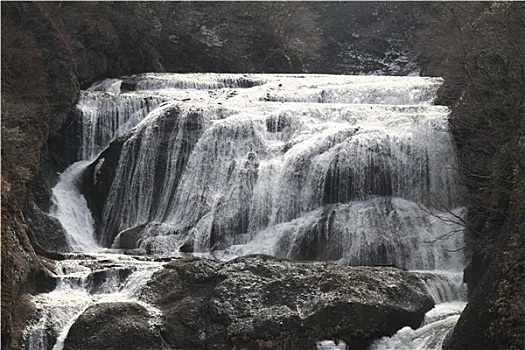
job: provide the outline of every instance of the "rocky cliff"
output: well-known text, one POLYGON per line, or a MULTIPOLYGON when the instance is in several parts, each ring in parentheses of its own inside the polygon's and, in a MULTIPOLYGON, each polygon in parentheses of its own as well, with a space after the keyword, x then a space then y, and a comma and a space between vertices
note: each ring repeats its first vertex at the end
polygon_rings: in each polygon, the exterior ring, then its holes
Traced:
POLYGON ((500 5, 491 3, 459 3, 452 5, 438 5, 434 7, 425 30, 420 33, 420 59, 426 63, 426 74, 443 76, 446 82, 441 92, 440 102, 452 106, 451 123, 460 158, 461 181, 468 189, 467 201, 469 216, 465 223, 468 235, 467 249, 471 256, 471 262, 465 271, 465 278, 470 290, 469 303, 459 321, 450 341, 444 348, 455 349, 473 348, 480 349, 516 349, 525 347, 524 329, 525 277, 523 266, 525 262, 525 222, 524 218, 525 188, 525 164, 522 159, 525 151, 525 78, 523 74, 525 63, 525 7, 523 3, 508 3, 500 5))

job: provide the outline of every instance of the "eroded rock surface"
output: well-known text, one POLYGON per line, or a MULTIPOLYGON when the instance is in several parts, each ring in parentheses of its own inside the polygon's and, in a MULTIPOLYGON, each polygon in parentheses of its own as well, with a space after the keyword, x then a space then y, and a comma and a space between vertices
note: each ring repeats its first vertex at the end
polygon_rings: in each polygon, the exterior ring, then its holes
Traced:
POLYGON ((419 279, 407 272, 396 268, 358 267, 346 267, 328 263, 291 261, 260 255, 253 255, 226 262, 191 259, 174 260, 152 278, 145 293, 164 313, 163 337, 173 348, 196 349, 306 349, 315 347, 315 342, 324 339, 342 339, 352 348, 365 348, 371 340, 386 335, 390 335, 404 326, 419 327, 425 312, 433 307, 433 300, 424 289, 419 279))

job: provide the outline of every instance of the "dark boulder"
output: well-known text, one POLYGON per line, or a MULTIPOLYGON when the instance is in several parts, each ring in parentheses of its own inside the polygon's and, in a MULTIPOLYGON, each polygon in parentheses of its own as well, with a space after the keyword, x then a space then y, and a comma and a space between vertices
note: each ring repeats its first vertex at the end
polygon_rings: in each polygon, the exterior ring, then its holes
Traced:
POLYGON ((65 231, 59 221, 43 212, 40 208, 33 203, 31 203, 32 209, 27 211, 26 219, 31 228, 32 232, 37 243, 46 250, 52 252, 69 252, 70 248, 67 240, 65 231))
POLYGON ((113 247, 121 249, 134 249, 138 247, 137 242, 140 237, 140 235, 146 226, 147 225, 141 225, 134 227, 121 232, 117 237, 115 241, 113 247))
POLYGON ((112 350, 157 350, 163 348, 163 342, 157 329, 150 324, 151 317, 147 310, 142 306, 135 303, 127 302, 119 303, 104 303, 92 305, 75 321, 70 330, 64 345, 64 350, 97 350, 101 349, 112 350))
POLYGON ((86 170, 83 175, 82 188, 82 193, 85 197, 92 212, 96 223, 100 223, 106 197, 110 190, 117 168, 123 145, 129 135, 114 140, 110 145, 86 170))
POLYGON ((371 341, 382 336, 391 335, 404 326, 418 327, 423 319, 425 312, 433 307, 432 298, 424 289, 419 279, 407 272, 396 268, 352 267, 340 266, 329 263, 292 261, 257 255, 253 255, 226 262, 182 259, 171 262, 149 282, 146 293, 151 300, 162 309, 164 317, 163 337, 173 348, 196 349, 305 349, 314 347, 316 341, 327 339, 342 339, 352 348, 366 348, 371 341))
POLYGON ((123 92, 131 92, 135 91, 137 87, 138 79, 136 76, 131 76, 129 77, 125 77, 122 82, 121 84, 120 91, 123 92))

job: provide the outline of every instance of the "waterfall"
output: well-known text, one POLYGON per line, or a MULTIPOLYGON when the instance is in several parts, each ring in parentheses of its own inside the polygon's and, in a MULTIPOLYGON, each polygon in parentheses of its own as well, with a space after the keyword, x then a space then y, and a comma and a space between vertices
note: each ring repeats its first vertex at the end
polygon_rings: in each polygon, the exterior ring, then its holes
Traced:
MULTIPOLYGON (((109 92, 99 93, 90 90, 81 92, 80 99, 76 107, 76 121, 78 125, 76 129, 79 130, 79 137, 81 141, 79 156, 81 160, 91 160, 97 157, 99 153, 107 147, 111 141, 127 132, 139 122, 152 110, 159 106, 162 100, 157 97, 138 94, 118 94, 109 92)), ((109 91, 113 91, 114 87, 113 84, 109 91)))
MULTIPOLYGON (((139 248, 157 254, 177 252, 181 249, 197 253, 228 257, 260 252, 297 259, 331 260, 353 265, 389 264, 409 269, 462 269, 462 254, 453 252, 462 244, 461 228, 457 221, 465 214, 459 203, 461 189, 456 180, 454 148, 448 128, 448 108, 431 104, 441 80, 437 78, 400 77, 364 77, 309 75, 148 74, 134 78, 135 93, 141 96, 164 96, 166 101, 140 121, 125 137, 99 220, 97 240, 107 247, 139 248)), ((115 88, 116 83, 111 81, 97 87, 103 99, 115 88)))
POLYGON ((76 107, 75 125, 72 129, 79 134, 68 136, 80 140, 77 155, 80 160, 73 164, 62 173, 57 184, 52 190, 52 207, 49 215, 58 219, 65 231, 67 241, 72 251, 96 251, 101 249, 95 237, 95 223, 86 201, 81 192, 82 181, 81 176, 94 159, 115 139, 121 136, 141 121, 149 112, 157 107, 164 99, 154 96, 142 96, 138 94, 119 94, 121 80, 109 80, 101 84, 94 85, 90 90, 81 92, 80 99, 76 107), (102 89, 103 93, 95 92, 102 89))
POLYGON ((425 315, 425 319, 421 327, 415 330, 409 327, 405 327, 400 330, 392 337, 386 337, 377 341, 371 346, 370 350, 394 350, 417 349, 434 350, 441 349, 446 336, 452 331, 460 316, 459 316, 467 303, 464 302, 439 303, 430 311, 425 315))
MULTIPOLYGON (((231 74, 147 74, 104 81, 83 92, 77 107, 75 126, 79 161, 64 172, 53 192, 54 205, 50 214, 62 222, 72 251, 92 252, 102 249, 132 249, 151 254, 170 255, 185 254, 224 259, 255 253, 262 253, 294 259, 327 260, 349 265, 390 265, 410 270, 419 275, 437 304, 419 330, 404 329, 392 338, 380 339, 372 348, 440 348, 445 335, 453 326, 465 303, 464 288, 459 276, 464 264, 461 220, 466 214, 461 202, 462 189, 457 180, 455 150, 449 128, 447 107, 432 104, 443 81, 439 78, 307 75, 231 74), (96 203, 81 194, 91 190, 103 193, 96 203)), ((61 292, 80 293, 74 306, 57 309, 48 300, 35 299, 41 317, 29 331, 30 349, 44 349, 42 329, 51 329, 58 341, 55 348, 59 349, 73 320, 94 301, 86 279, 90 270, 79 281, 68 273, 64 273, 55 292, 65 305, 61 292), (49 307, 60 322, 49 324, 49 307)), ((346 344, 326 341, 318 344, 319 349, 343 349, 346 344)), ((122 290, 109 287, 101 293, 110 299, 122 290)))

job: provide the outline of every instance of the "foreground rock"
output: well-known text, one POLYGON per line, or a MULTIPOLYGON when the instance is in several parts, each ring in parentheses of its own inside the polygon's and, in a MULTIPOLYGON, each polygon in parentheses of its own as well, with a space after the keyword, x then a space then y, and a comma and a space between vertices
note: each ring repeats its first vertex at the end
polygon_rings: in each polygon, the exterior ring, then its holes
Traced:
POLYGON ((76 320, 70 330, 64 346, 65 350, 95 350, 99 349, 116 350, 157 350, 163 348, 162 341, 158 332, 150 322, 151 317, 147 310, 142 306, 138 304, 127 302, 119 303, 105 303, 92 305, 76 320))
POLYGON ((258 255, 237 258, 227 263, 207 260, 185 259, 177 260, 170 263, 149 282, 145 295, 163 311, 164 321, 163 337, 172 348, 195 349, 305 349, 315 348, 315 342, 326 339, 344 340, 352 349, 365 348, 373 339, 393 333, 404 326, 419 327, 425 313, 434 306, 432 299, 424 289, 418 278, 402 270, 393 268, 345 267, 327 263, 296 262, 258 255))

